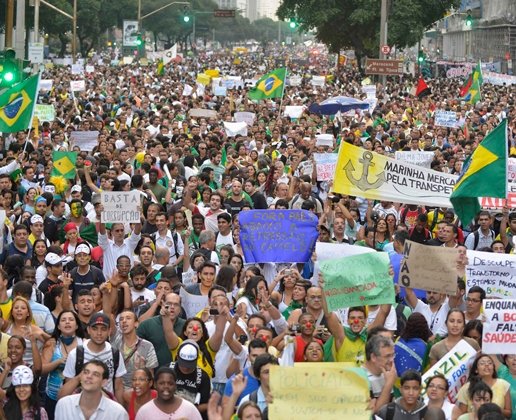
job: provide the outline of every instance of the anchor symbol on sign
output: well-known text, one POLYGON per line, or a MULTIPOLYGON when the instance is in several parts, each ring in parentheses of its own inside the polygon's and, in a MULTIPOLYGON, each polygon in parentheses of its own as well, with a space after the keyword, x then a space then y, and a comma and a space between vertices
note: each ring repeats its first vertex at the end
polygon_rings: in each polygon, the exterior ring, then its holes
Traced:
POLYGON ((358 161, 363 164, 363 169, 361 177, 358 179, 354 178, 353 175, 355 169, 350 159, 344 167, 345 172, 348 179, 356 186, 363 191, 379 188, 386 180, 385 175, 383 171, 376 176, 377 177, 376 181, 371 183, 368 178, 369 174, 369 168, 376 165, 372 163, 373 155, 371 152, 367 151, 363 153, 363 157, 358 161))

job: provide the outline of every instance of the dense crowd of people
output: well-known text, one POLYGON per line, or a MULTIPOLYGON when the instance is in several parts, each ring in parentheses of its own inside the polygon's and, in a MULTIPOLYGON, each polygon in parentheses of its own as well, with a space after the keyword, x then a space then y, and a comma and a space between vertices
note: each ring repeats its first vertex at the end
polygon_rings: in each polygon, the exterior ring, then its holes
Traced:
POLYGON ((511 152, 516 151, 515 86, 482 85, 482 101, 473 105, 457 99, 461 81, 452 79, 427 80, 433 95, 420 99, 411 92, 416 82, 412 77, 394 78, 376 86, 376 108, 326 116, 310 113, 307 106, 341 94, 363 99, 362 76, 353 68, 332 68, 323 52, 305 66, 287 58, 302 55, 303 49, 251 52, 237 60, 232 54, 205 52, 167 65, 163 75, 157 75, 153 66, 130 65, 113 67, 97 64, 94 73, 85 74, 86 91, 70 93, 70 81, 81 77, 59 68, 47 69, 41 78, 53 80, 53 88, 40 92, 39 103, 54 105, 56 118, 24 132, 6 134, 1 138, 0 202, 4 223, 1 236, 0 303, 2 333, 0 339, 2 418, 13 419, 266 419, 273 398, 268 377, 272 366, 316 362, 348 362, 362 368, 370 383, 370 411, 380 419, 516 419, 516 354, 494 355, 481 353, 483 320, 482 304, 487 292, 477 285, 466 291, 464 278, 458 278, 456 295, 416 291, 396 285, 397 304, 353 307, 337 312, 329 312, 324 293, 324 278, 313 274, 316 255, 307 263, 246 263, 240 239, 239 214, 257 209, 302 209, 318 215, 319 241, 368 247, 390 255, 401 254, 406 240, 437 246, 513 254, 516 214, 506 207, 496 212, 483 210, 472 225, 461 225, 452 210, 337 195, 330 181, 318 182, 313 153, 337 153, 343 141, 391 157, 395 151, 432 151, 432 170, 459 174, 464 161, 501 120, 508 117, 511 152), (421 376, 462 339, 478 351, 454 405, 448 400, 449 380, 439 373, 424 384, 421 376), (300 84, 286 86, 282 98, 249 101, 247 82, 276 67, 278 57, 286 57, 289 77, 300 76, 300 84), (133 191, 141 193, 140 223, 101 223, 102 191, 133 191), (196 75, 207 69, 217 69, 221 75, 242 76, 242 84, 217 97, 210 84, 184 96, 185 83, 196 87, 196 75), (77 151, 76 177, 69 180, 51 175, 55 151, 77 151), (245 135, 228 136, 223 122, 232 122, 236 111, 256 114, 245 135), (455 111, 462 127, 446 128, 434 126, 435 109, 455 111), (193 317, 188 317, 181 301, 185 293, 206 298, 206 307, 193 317), (98 131, 97 144, 88 152, 72 141, 76 131, 98 131), (285 117, 284 106, 306 106, 299 118, 285 117), (324 87, 311 85, 311 75, 327 75, 324 87), (318 144, 319 134, 333 135, 333 146, 318 144), (193 108, 211 112, 200 117, 190 116, 193 108))

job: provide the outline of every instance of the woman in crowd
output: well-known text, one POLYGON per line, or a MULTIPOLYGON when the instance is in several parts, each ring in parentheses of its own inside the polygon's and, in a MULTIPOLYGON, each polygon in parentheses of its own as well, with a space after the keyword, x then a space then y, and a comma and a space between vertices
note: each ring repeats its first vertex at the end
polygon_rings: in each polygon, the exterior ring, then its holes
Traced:
POLYGON ((437 374, 428 379, 426 389, 426 393, 427 405, 430 409, 430 407, 442 409, 444 413, 447 420, 451 420, 452 416, 452 412, 454 405, 449 401, 448 396, 449 385, 448 381, 444 375, 441 374, 437 374))
POLYGON ((24 203, 22 207, 23 211, 26 212, 30 213, 32 216, 35 212, 35 206, 37 194, 37 192, 36 188, 30 187, 26 192, 23 198, 24 203))
POLYGON ((153 388, 153 380, 151 371, 147 368, 136 369, 133 375, 132 382, 132 389, 125 391, 123 398, 124 398, 123 403, 128 412, 129 420, 135 420, 137 412, 143 405, 157 397, 157 392, 153 388))
POLYGON ((406 370, 413 369, 422 372, 425 362, 427 350, 427 343, 432 334, 425 317, 419 313, 412 313, 409 317, 401 335, 395 344, 395 357, 394 361, 399 378, 406 370))
POLYGON ((236 272, 234 268, 229 265, 224 265, 226 266, 221 266, 218 272, 216 277, 215 284, 224 287, 226 292, 233 293, 235 289, 237 281, 236 272))
POLYGON ((64 310, 57 316, 56 326, 51 338, 45 344, 42 354, 42 374, 48 374, 46 390, 45 407, 51 420, 54 418, 54 413, 57 402, 59 390, 63 384, 64 380, 63 370, 67 359, 70 352, 78 346, 83 344, 84 333, 81 327, 79 319, 76 313, 70 310, 64 310))
POLYGON ((298 271, 294 269, 284 269, 279 272, 269 286, 269 293, 272 299, 279 303, 278 309, 282 312, 289 306, 293 299, 293 290, 297 280, 300 279, 300 275, 298 271), (277 285, 278 287, 276 291, 277 285))
POLYGON ((47 243, 45 239, 38 239, 34 241, 33 248, 33 253, 30 262, 26 262, 36 269, 41 265, 44 264, 45 257, 48 251, 47 243))
POLYGON ((236 270, 237 286, 238 288, 242 287, 241 285, 243 274, 243 268, 244 264, 243 257, 239 254, 235 254, 230 258, 229 262, 229 266, 230 265, 236 270))
POLYGON ((482 381, 478 381, 471 385, 468 389, 468 395, 471 405, 467 412, 459 416, 457 420, 480 420, 477 415, 480 407, 484 404, 493 402, 493 392, 491 388, 486 383, 482 381))
POLYGON ((464 336, 476 340, 480 347, 482 344, 483 324, 481 320, 477 319, 469 321, 468 321, 464 329, 464 336))
POLYGON ((260 295, 265 295, 264 299, 268 299, 268 290, 266 280, 261 276, 257 275, 250 278, 245 285, 242 296, 238 299, 235 306, 238 314, 247 314, 248 317, 253 314, 260 313, 260 295))
POLYGON ((26 343, 26 339, 20 336, 14 335, 9 338, 7 345, 7 358, 4 362, 4 367, 0 375, 0 381, 3 389, 7 389, 11 385, 12 371, 19 366, 27 366, 32 369, 33 373, 38 376, 41 374, 42 366, 41 358, 38 350, 37 349, 36 342, 33 336, 30 338, 31 348, 34 355, 33 359, 34 363, 30 365, 24 362, 24 356, 27 350, 26 343))
POLYGON ((40 406, 40 401, 38 391, 38 383, 35 379, 32 370, 26 366, 21 365, 12 370, 12 382, 6 393, 7 401, 4 406, 4 410, 5 414, 8 419, 39 420, 48 420, 47 414, 44 408, 40 406))
POLYGON ((476 357, 469 370, 468 381, 460 389, 457 395, 457 402, 453 410, 453 418, 454 420, 461 415, 473 411, 473 406, 471 396, 475 386, 479 382, 484 382, 492 391, 492 396, 491 400, 485 402, 493 402, 502 408, 503 414, 506 418, 512 417, 512 409, 510 391, 510 385, 506 380, 498 378, 494 363, 492 357, 488 355, 480 353, 476 357))
POLYGON ((512 406, 512 420, 516 420, 516 354, 509 355, 503 355, 503 364, 499 362, 497 358, 492 359, 498 365, 497 369, 497 373, 499 378, 507 381, 510 385, 510 391, 512 406))
POLYGON ((450 310, 446 318, 446 326, 449 334, 442 340, 432 346, 429 356, 429 366, 432 366, 454 347, 457 343, 463 339, 469 343, 476 351, 480 350, 480 347, 477 341, 468 337, 464 337, 465 317, 464 313, 459 309, 455 308, 450 310))
POLYGON ((313 340, 307 344, 304 350, 304 362, 324 362, 324 350, 323 346, 321 342, 317 340, 313 340))

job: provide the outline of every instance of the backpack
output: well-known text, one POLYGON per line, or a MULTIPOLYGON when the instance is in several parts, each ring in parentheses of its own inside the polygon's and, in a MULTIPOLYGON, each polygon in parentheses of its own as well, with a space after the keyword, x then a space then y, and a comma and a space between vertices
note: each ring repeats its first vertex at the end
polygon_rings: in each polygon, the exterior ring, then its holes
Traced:
MULTIPOLYGON (((476 250, 479 243, 479 233, 478 229, 473 232, 474 237, 474 241, 473 250, 476 250)), ((495 234, 493 230, 490 230, 490 236, 494 239, 495 234)))
MULTIPOLYGON (((178 236, 177 232, 172 232, 172 236, 174 247, 175 254, 174 254, 176 258, 179 258, 180 254, 178 252, 178 244, 177 246, 178 240, 178 236)), ((158 232, 156 232, 153 234, 152 235, 155 242, 158 237, 159 233, 158 232)))
MULTIPOLYGON (((82 371, 84 364, 84 345, 78 345, 76 349, 75 373, 77 375, 82 371)), ((119 366, 120 360, 120 351, 111 346, 112 355, 113 359, 113 388, 114 384, 116 376, 115 376, 119 366)))
MULTIPOLYGON (((396 407, 396 403, 392 402, 387 405, 387 410, 385 420, 393 420, 394 418, 396 407)), ((423 409, 418 412, 419 418, 423 420, 425 416, 428 408, 426 405, 423 409)))

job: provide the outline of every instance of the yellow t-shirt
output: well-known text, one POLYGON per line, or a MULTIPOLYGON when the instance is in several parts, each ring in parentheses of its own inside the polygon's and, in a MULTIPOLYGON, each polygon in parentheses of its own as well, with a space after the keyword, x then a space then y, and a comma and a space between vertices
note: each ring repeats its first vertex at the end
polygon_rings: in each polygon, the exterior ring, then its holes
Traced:
MULTIPOLYGON (((505 406, 505 396, 510 388, 510 384, 506 380, 500 379, 496 379, 496 381, 491 388, 493 393, 493 397, 491 402, 497 405, 503 409, 505 406)), ((468 391, 470 383, 466 382, 460 389, 457 395, 457 402, 468 406, 468 412, 473 412, 473 406, 468 394, 468 391)))
POLYGON ((11 312, 12 304, 12 300, 10 297, 8 300, 4 302, 0 302, 0 309, 2 312, 2 317, 6 322, 9 318, 10 312, 11 312))
POLYGON ((358 366, 362 366, 365 361, 365 342, 360 339, 354 341, 344 337, 343 343, 339 349, 336 349, 335 340, 332 347, 332 353, 333 357, 336 362, 349 362, 357 365, 358 366))
MULTIPOLYGON (((207 373, 210 378, 212 378, 214 374, 212 366, 208 362, 201 352, 199 352, 198 360, 197 361, 197 365, 207 373)), ((177 357, 177 353, 180 346, 184 341, 182 338, 178 338, 179 342, 178 346, 174 349, 170 350, 171 351, 172 361, 176 361, 177 357)), ((213 365, 215 360, 215 356, 217 352, 212 349, 209 344, 209 340, 206 340, 205 343, 207 349, 211 357, 213 365)))

